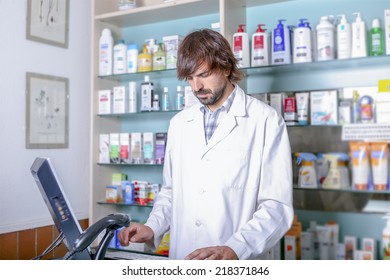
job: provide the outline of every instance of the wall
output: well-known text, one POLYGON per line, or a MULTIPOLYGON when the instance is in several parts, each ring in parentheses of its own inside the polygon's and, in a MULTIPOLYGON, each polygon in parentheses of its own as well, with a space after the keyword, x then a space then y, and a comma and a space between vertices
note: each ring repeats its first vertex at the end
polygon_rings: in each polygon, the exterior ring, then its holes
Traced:
POLYGON ((0 233, 11 232, 48 225, 53 223, 46 206, 30 173, 30 167, 36 157, 50 157, 59 178, 76 215, 79 220, 88 218, 88 208, 89 192, 88 188, 89 130, 90 106, 88 105, 90 88, 89 82, 90 48, 90 1, 70 1, 69 26, 69 45, 67 49, 57 47, 32 41, 26 39, 26 26, 27 0, 16 1, 12 0, 0 0, 0 32, 1 36, 0 59, 1 63, 0 72, 0 127, 1 131, 0 142, 0 233), (25 110, 25 78, 26 72, 32 72, 69 78, 69 149, 25 149, 25 142, 26 117, 25 110))

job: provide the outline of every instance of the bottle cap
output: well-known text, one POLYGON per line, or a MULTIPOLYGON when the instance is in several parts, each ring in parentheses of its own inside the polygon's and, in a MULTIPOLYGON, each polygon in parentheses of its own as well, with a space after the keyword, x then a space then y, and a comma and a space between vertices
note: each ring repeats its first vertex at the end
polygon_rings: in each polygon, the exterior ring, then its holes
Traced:
POLYGON ((347 22, 346 15, 344 14, 339 15, 337 16, 340 17, 340 24, 346 24, 347 22))
POLYGON ((379 28, 380 26, 380 22, 378 18, 374 18, 376 19, 373 19, 372 24, 372 28, 379 28))
POLYGON ((237 32, 244 32, 244 30, 243 26, 245 26, 245 24, 239 24, 239 26, 237 32))
POLYGON ((182 86, 177 86, 177 91, 182 91, 182 86))
POLYGON ((147 82, 151 81, 150 80, 150 77, 147 75, 144 76, 144 81, 147 82))
POLYGON ((361 22, 362 20, 360 13, 356 12, 352 14, 355 15, 356 15, 356 22, 361 22))
POLYGON ((278 22, 279 22, 277 26, 277 28, 283 28, 284 26, 283 27, 283 22, 287 20, 284 19, 279 19, 278 22))
POLYGON ((305 18, 301 18, 303 19, 299 19, 299 22, 298 27, 308 27, 304 24, 306 23, 304 22, 308 20, 305 18))
POLYGON ((266 25, 264 24, 258 24, 258 26, 256 32, 264 32, 268 29, 264 29, 261 27, 266 25))
POLYGON ((168 87, 164 87, 163 90, 164 93, 168 92, 168 87))

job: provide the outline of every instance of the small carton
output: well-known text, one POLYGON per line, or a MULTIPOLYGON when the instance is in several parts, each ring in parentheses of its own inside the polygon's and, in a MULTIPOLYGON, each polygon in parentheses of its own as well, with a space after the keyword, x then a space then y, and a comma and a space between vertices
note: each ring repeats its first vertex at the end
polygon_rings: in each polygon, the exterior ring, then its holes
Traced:
POLYGON ((109 146, 110 154, 110 163, 120 163, 119 154, 119 133, 110 133, 110 142, 109 146))
POLYGON ((98 95, 98 114, 101 115, 108 114, 112 114, 112 91, 110 90, 99 90, 98 95))
POLYGON ((134 164, 139 164, 143 163, 142 146, 142 133, 138 132, 135 132, 131 133, 131 153, 130 151, 131 158, 131 163, 134 164))
POLYGON ((131 134, 127 133, 120 133, 119 136, 119 149, 120 163, 122 163, 126 164, 130 163, 131 158, 130 155, 130 138, 131 134))
POLYGON ((127 112, 127 108, 128 104, 127 98, 126 91, 124 86, 117 86, 113 88, 113 113, 116 114, 122 114, 127 112))
POLYGON ((384 12, 384 25, 385 29, 384 31, 385 35, 386 53, 388 55, 390 55, 390 9, 385 9, 384 12))
POLYGON ((110 163, 110 149, 109 134, 100 134, 99 137, 99 163, 110 163))
POLYGON ((311 125, 338 125, 338 95, 337 90, 329 90, 327 91, 311 91, 310 94, 311 121, 311 125))
POLYGON ((156 133, 155 146, 155 163, 158 164, 163 164, 165 159, 165 152, 167 140, 167 134, 166 132, 162 132, 160 133, 156 133))
POLYGON ((155 148, 154 133, 152 132, 147 132, 143 133, 143 163, 148 164, 154 164, 155 160, 154 161, 155 148))

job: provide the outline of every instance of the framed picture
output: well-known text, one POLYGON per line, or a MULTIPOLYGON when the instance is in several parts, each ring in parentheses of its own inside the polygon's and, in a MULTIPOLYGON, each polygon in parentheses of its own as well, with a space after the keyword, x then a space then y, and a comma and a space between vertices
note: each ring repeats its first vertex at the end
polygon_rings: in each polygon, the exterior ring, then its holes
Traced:
POLYGON ((26 38, 30 40, 36 41, 64 48, 68 48, 68 29, 69 7, 69 0, 27 0, 27 17, 26 38))
POLYGON ((26 149, 33 149, 68 148, 68 137, 69 118, 68 114, 69 94, 69 82, 67 78, 27 72, 26 75, 26 149))

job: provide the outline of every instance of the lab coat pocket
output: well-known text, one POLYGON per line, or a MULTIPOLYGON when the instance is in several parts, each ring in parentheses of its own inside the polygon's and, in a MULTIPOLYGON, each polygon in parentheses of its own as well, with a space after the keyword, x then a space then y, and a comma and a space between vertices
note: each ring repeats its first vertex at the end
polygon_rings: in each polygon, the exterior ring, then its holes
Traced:
POLYGON ((250 152, 249 150, 234 148, 236 149, 228 149, 223 152, 223 156, 221 158, 221 166, 224 176, 225 184, 229 189, 236 190, 244 190, 247 186, 247 180, 249 175, 250 165, 249 158, 250 160, 250 152))

